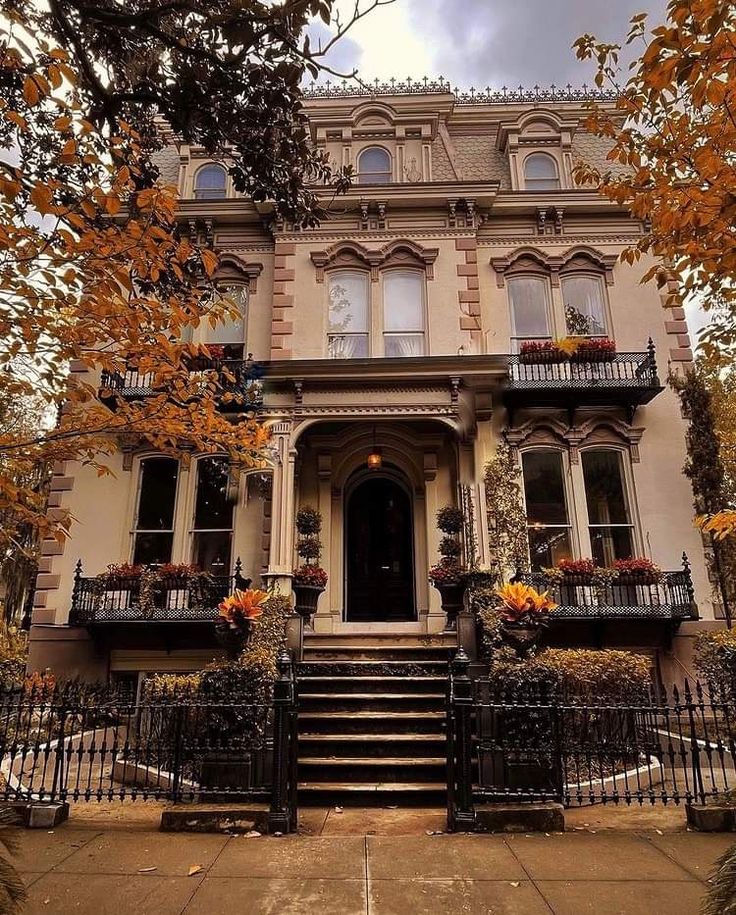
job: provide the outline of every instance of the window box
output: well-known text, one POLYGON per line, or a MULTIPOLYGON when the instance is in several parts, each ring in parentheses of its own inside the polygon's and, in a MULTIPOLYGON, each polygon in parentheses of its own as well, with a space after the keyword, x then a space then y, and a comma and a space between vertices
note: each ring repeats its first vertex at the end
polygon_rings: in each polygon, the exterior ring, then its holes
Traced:
POLYGON ((527 365, 544 365, 559 364, 567 361, 568 356, 552 342, 549 341, 540 343, 534 342, 521 343, 519 354, 520 363, 527 365))
POLYGON ((593 339, 582 343, 570 357, 571 361, 577 363, 609 363, 614 361, 616 354, 615 342, 607 338, 601 338, 599 339, 593 339))

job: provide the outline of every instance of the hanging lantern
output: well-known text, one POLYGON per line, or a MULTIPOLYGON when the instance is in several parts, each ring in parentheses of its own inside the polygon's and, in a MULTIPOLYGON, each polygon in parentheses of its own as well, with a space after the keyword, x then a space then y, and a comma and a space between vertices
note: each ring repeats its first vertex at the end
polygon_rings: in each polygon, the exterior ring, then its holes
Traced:
POLYGON ((382 455, 380 450, 376 444, 376 431, 374 425, 373 434, 373 447, 367 458, 367 465, 370 470, 379 470, 382 465, 382 455))

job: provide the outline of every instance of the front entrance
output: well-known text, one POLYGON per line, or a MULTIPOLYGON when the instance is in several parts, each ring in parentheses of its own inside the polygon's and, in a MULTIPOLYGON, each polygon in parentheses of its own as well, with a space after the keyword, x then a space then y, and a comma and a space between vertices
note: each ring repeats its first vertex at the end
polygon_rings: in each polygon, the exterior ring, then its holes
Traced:
POLYGON ((387 476, 371 476, 356 485, 348 492, 346 510, 346 620, 350 622, 371 621, 401 622, 415 620, 412 506, 410 492, 394 479, 387 476))

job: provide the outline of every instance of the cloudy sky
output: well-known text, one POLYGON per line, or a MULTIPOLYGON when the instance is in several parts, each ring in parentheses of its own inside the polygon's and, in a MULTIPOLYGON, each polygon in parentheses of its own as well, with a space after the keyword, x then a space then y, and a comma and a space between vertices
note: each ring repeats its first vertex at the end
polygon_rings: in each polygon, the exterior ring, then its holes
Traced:
MULTIPOLYGON (((577 36, 589 31, 604 40, 621 41, 626 37, 630 17, 637 12, 648 12, 652 20, 662 21, 666 0, 396 0, 393 4, 376 9, 354 27, 330 60, 334 68, 346 70, 356 66, 364 78, 444 77, 461 88, 514 86, 579 84, 591 78, 592 68, 577 61, 570 47, 577 36)), ((349 15, 354 0, 338 0, 345 16, 349 15)), ((370 0, 361 0, 364 8, 370 0)))

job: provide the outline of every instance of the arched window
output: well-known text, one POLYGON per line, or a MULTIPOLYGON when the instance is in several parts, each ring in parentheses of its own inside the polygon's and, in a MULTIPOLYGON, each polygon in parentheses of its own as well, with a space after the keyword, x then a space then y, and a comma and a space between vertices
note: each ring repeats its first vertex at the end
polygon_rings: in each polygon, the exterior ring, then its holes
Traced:
POLYGON ((418 356, 425 353, 424 328, 424 275, 417 271, 397 270, 388 270, 383 277, 383 308, 384 356, 389 357, 418 356))
POLYGON ((179 465, 176 459, 165 457, 149 457, 142 460, 140 464, 136 518, 133 534, 133 564, 160 564, 170 562, 172 553, 176 497, 179 465))
POLYGON ((223 167, 215 164, 210 164, 202 167, 197 171, 195 179, 195 195, 196 199, 223 199, 226 195, 226 172, 223 167))
POLYGON ((560 559, 572 557, 571 526, 566 493, 564 468, 562 451, 550 449, 525 450, 522 455, 522 464, 528 535, 532 570, 553 567, 560 559))
POLYGON ((199 569, 217 575, 225 576, 229 574, 230 568, 234 504, 228 498, 229 465, 227 457, 201 457, 197 462, 197 483, 194 515, 192 560, 199 569))
POLYGON ((245 336, 246 311, 248 300, 248 286, 242 285, 222 286, 218 288, 218 293, 223 299, 227 299, 228 309, 234 309, 235 313, 228 316, 214 327, 205 322, 205 329, 206 343, 223 346, 223 359, 240 359, 243 355, 245 336))
POLYGON ((546 278, 539 276, 515 276, 508 278, 507 283, 511 311, 512 349, 516 353, 521 342, 550 339, 548 296, 548 284, 546 278))
POLYGON ((564 305, 567 330, 569 334, 581 336, 601 336, 607 334, 603 285, 601 277, 593 276, 572 275, 561 277, 561 286, 564 305))
POLYGON ((552 190, 561 188, 557 164, 554 158, 544 153, 531 153, 524 161, 524 169, 525 189, 530 190, 552 190))
POLYGON ((367 273, 355 270, 330 271, 328 283, 329 306, 328 317, 328 354, 330 358, 354 358, 367 357, 369 353, 369 340, 368 277, 367 273))
POLYGON ((614 449, 589 449, 581 452, 592 557, 598 566, 609 567, 615 559, 630 558, 633 554, 633 526, 626 488, 622 453, 614 449))
POLYGON ((358 184, 382 184, 391 183, 393 175, 391 158, 388 152, 380 147, 371 147, 362 151, 358 158, 358 184))

